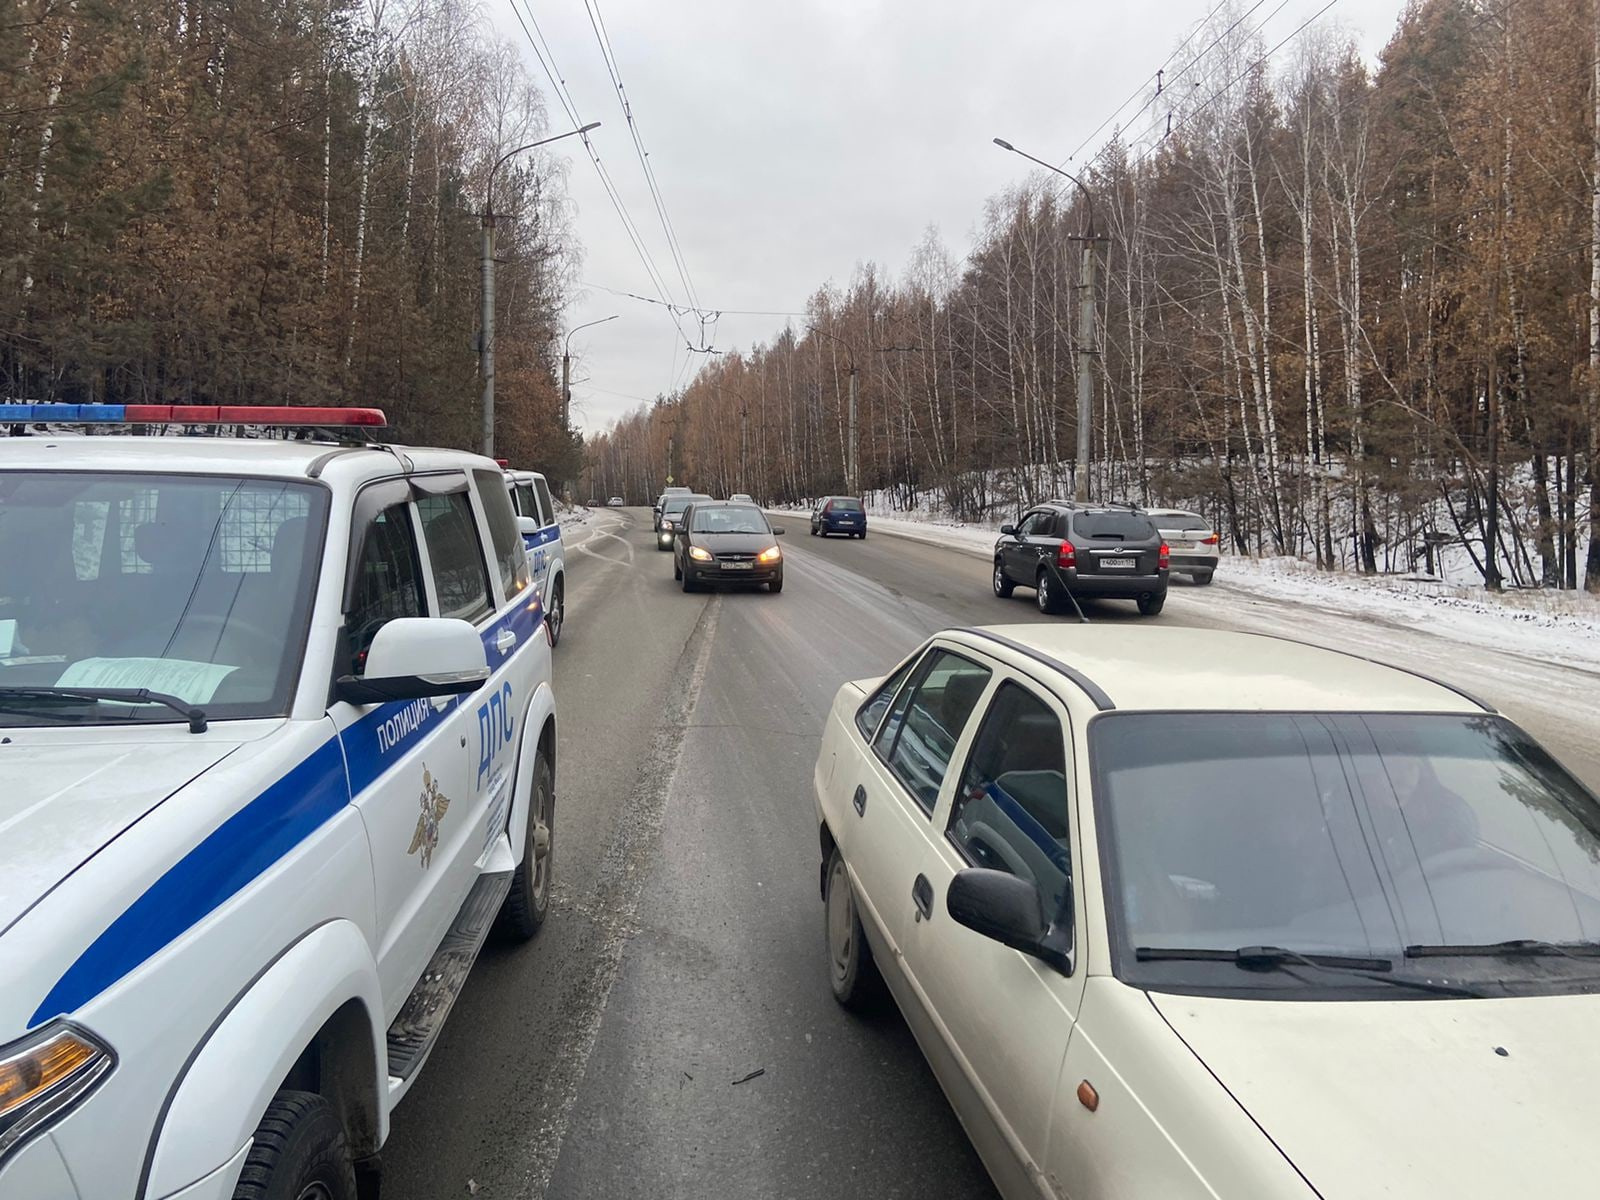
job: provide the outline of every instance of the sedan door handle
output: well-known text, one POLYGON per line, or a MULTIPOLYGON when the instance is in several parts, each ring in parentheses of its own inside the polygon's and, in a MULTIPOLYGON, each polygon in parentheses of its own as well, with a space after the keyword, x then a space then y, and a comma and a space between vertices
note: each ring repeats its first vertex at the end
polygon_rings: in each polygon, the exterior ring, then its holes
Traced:
POLYGON ((914 921, 931 920, 934 892, 931 884, 925 875, 919 874, 914 882, 913 889, 913 897, 917 912, 914 921))
POLYGON ((859 816, 864 816, 864 813, 867 801, 867 795, 863 785, 858 785, 853 796, 853 804, 859 816))

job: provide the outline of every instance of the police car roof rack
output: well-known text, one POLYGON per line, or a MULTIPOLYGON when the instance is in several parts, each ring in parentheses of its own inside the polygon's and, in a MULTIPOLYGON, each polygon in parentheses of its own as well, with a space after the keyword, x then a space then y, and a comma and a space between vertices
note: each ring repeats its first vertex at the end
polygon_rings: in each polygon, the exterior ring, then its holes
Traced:
POLYGON ((371 443, 388 424, 384 411, 375 408, 291 406, 136 404, 0 403, 0 427, 7 427, 10 436, 28 436, 30 426, 80 426, 86 429, 142 428, 176 426, 180 435, 191 436, 202 431, 213 432, 231 426, 249 426, 283 431, 285 438, 328 440, 329 431, 341 431, 348 442, 371 443))

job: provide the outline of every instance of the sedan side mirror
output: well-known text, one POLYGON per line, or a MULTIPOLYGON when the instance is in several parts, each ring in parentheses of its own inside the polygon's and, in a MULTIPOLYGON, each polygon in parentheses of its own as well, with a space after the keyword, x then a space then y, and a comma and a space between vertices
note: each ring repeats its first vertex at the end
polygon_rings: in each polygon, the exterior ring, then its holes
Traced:
POLYGON ((377 631, 367 652, 363 674, 339 676, 334 688, 338 698, 359 705, 471 693, 480 687, 490 676, 485 649, 477 630, 468 622, 460 619, 407 617, 390 620, 377 631))
POLYGON ((782 536, 786 533, 784 527, 772 527, 771 530, 774 536, 782 536))
POLYGON ((975 932, 1048 963, 1065 973, 1071 972, 1070 940, 1051 926, 1044 913, 1037 890, 1031 882, 1006 872, 980 868, 968 868, 956 874, 949 885, 946 898, 946 908, 952 919, 975 932))
POLYGON ((1003 536, 1016 536, 1016 526, 1012 524, 1003 524, 1000 528, 999 533, 1003 536))

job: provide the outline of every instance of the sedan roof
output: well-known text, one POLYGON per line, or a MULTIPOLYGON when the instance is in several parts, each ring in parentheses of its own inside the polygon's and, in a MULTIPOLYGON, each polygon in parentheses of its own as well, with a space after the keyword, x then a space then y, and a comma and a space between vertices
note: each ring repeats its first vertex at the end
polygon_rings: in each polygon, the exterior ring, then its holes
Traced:
POLYGON ((1019 665, 1039 665, 1040 658, 1061 666, 1100 689, 1117 710, 1171 710, 1482 713, 1493 709, 1442 681, 1348 653, 1267 635, 1177 627, 1112 627, 1102 624, 1027 624, 955 632, 988 652, 1014 656, 1019 665))

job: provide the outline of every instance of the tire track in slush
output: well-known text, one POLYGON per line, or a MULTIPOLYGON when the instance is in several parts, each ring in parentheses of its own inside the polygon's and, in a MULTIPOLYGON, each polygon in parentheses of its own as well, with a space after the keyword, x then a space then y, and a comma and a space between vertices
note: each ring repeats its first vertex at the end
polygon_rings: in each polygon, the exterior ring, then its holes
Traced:
POLYGON ((518 1195, 543 1198, 558 1161, 574 1105, 599 1033, 623 954, 636 929, 638 903, 659 837, 662 816, 677 768, 689 718, 696 708, 709 665, 723 597, 712 595, 677 660, 674 676, 682 681, 667 698, 622 816, 617 822, 599 864, 595 889, 582 906, 594 915, 594 941, 585 970, 574 975, 554 1010, 560 1017, 539 1033, 560 1048, 532 1110, 532 1123, 525 1147, 527 1163, 518 1195))

